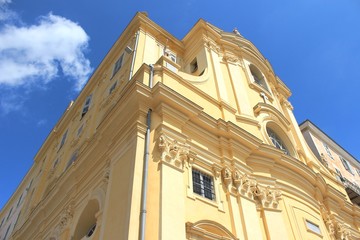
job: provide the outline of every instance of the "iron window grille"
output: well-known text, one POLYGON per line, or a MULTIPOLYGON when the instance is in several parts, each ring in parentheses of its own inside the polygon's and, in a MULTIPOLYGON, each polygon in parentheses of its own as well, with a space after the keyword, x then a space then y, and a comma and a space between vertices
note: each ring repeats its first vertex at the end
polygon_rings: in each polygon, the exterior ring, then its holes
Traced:
POLYGON ((193 192, 206 198, 211 200, 215 200, 215 196, 214 187, 213 177, 194 169, 192 170, 193 188, 193 192))

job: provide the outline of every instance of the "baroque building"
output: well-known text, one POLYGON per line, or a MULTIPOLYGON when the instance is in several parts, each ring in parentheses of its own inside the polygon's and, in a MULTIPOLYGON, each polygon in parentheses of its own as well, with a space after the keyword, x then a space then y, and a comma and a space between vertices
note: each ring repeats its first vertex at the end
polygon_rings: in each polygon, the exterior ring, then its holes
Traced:
MULTIPOLYGON (((36 155, 32 167, 24 180, 24 185, 29 186, 16 224, 10 236, 1 235, 1 239, 89 240, 142 239, 250 239, 360 239, 360 207, 351 202, 342 183, 338 181, 336 173, 325 166, 309 148, 292 112, 293 108, 288 99, 292 93, 275 73, 270 64, 252 43, 236 31, 226 32, 203 20, 199 20, 181 41, 152 21, 143 13, 137 13, 96 70, 76 100, 70 104, 36 155)), ((20 187, 0 214, 2 219, 23 188, 20 187)))

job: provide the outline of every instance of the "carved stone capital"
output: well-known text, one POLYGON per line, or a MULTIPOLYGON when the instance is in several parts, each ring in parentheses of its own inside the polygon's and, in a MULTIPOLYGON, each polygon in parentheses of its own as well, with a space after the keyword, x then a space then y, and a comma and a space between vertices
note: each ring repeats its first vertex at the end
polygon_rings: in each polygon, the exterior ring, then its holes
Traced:
POLYGON ((189 160, 189 149, 190 147, 186 144, 180 143, 175 140, 170 139, 165 135, 161 135, 159 138, 158 143, 158 147, 161 154, 161 162, 164 162, 172 165, 178 168, 182 169, 184 165, 185 161, 189 160))
POLYGON ((224 167, 226 168, 223 168, 221 172, 222 178, 223 181, 225 186, 227 187, 231 184, 232 180, 231 173, 230 169, 228 167, 224 167))
POLYGON ((239 170, 235 169, 234 169, 232 173, 232 178, 234 187, 239 188, 241 184, 241 174, 239 170))
POLYGON ((351 234, 350 229, 346 225, 341 223, 337 223, 335 229, 336 234, 335 232, 336 239, 347 240, 351 239, 351 234))
POLYGON ((210 40, 207 39, 206 42, 206 46, 209 50, 213 50, 215 52, 219 54, 220 52, 220 48, 214 41, 210 40))
POLYGON ((292 105, 289 101, 284 98, 282 98, 281 103, 283 105, 289 109, 289 110, 293 110, 294 109, 292 105))
POLYGON ((223 61, 224 61, 228 63, 236 64, 240 65, 241 63, 238 57, 236 56, 230 55, 226 55, 224 56, 223 57, 223 61))
POLYGON ((268 186, 266 186, 263 190, 263 197, 262 202, 265 207, 270 207, 277 208, 278 205, 282 195, 281 191, 277 189, 271 188, 268 186))
POLYGON ((250 179, 247 174, 245 174, 241 177, 240 192, 243 194, 251 198, 255 197, 254 196, 254 192, 256 189, 257 185, 257 181, 253 179, 250 179))

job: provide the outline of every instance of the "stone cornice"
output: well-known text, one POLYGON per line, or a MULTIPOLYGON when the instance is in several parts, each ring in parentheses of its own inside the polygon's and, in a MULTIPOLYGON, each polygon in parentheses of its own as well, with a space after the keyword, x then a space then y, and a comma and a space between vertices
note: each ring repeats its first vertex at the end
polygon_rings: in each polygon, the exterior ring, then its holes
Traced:
POLYGON ((269 104, 263 103, 259 103, 255 106, 253 107, 255 116, 257 116, 262 113, 266 113, 270 115, 270 116, 273 115, 280 121, 282 125, 286 130, 290 130, 290 123, 287 119, 281 112, 271 105, 269 104))

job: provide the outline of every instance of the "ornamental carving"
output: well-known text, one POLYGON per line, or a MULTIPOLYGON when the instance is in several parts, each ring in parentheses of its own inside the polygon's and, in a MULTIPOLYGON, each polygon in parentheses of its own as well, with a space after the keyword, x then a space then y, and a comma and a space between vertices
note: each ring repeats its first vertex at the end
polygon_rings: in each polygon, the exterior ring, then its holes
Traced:
POLYGON ((268 186, 264 188, 263 193, 264 198, 263 199, 263 204, 267 207, 271 206, 275 208, 278 206, 280 200, 282 195, 281 191, 276 189, 272 189, 268 186))
POLYGON ((103 177, 103 181, 106 183, 108 183, 110 178, 110 164, 109 164, 105 167, 103 177))
POLYGON ((239 187, 241 184, 241 172, 240 174, 239 170, 235 169, 234 171, 233 169, 232 176, 233 184, 236 188, 240 188, 239 187))
POLYGON ((236 64, 240 64, 240 61, 238 57, 230 55, 226 55, 223 57, 223 61, 230 63, 236 64))
POLYGON ((351 233, 349 229, 346 225, 339 223, 336 224, 335 233, 336 239, 347 240, 351 239, 350 236, 351 238, 351 233))
POLYGON ((226 167, 222 169, 221 173, 223 181, 226 187, 228 187, 232 181, 232 178, 230 169, 227 167, 226 167))
POLYGON ((185 161, 189 159, 189 147, 187 144, 183 144, 176 141, 178 140, 172 140, 167 137, 167 136, 163 135, 159 137, 158 145, 161 155, 161 161, 175 165, 177 167, 182 168, 183 165, 185 161))
POLYGON ((335 222, 333 218, 333 215, 329 213, 329 212, 324 205, 320 205, 320 211, 324 222, 326 226, 330 236, 335 237, 335 222))
POLYGON ((257 181, 253 179, 251 179, 246 175, 248 174, 244 174, 241 178, 241 185, 240 189, 241 193, 250 197, 253 197, 254 192, 256 191, 257 185, 257 181))
POLYGON ((73 217, 74 212, 74 208, 73 203, 70 203, 68 207, 61 213, 60 222, 59 226, 62 231, 71 221, 73 217))
POLYGON ((351 234, 350 230, 348 226, 336 220, 334 215, 329 212, 324 205, 320 205, 320 210, 322 217, 330 236, 334 239, 347 240, 351 239, 351 234))

